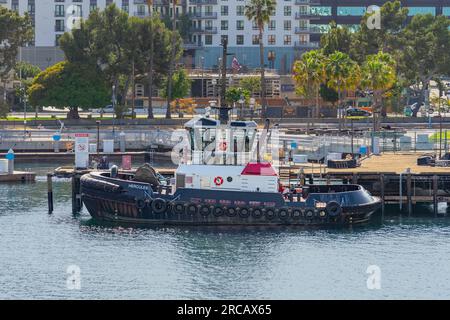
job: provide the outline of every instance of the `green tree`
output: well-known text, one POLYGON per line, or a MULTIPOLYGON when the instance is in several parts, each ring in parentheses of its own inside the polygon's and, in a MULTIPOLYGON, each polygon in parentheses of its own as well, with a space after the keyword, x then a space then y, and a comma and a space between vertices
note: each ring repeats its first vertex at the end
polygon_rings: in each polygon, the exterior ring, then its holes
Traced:
POLYGON ((7 103, 2 100, 0 100, 0 119, 6 118, 10 110, 10 109, 7 103))
MULTIPOLYGON (((178 99, 183 98, 189 95, 190 93, 192 80, 188 77, 187 71, 183 69, 179 69, 173 74, 172 81, 173 85, 172 96, 173 99, 178 99)), ((164 81, 165 81, 165 85, 163 87, 164 89, 162 93, 162 96, 166 98, 168 95, 168 86, 166 85, 168 81, 167 77, 164 81)))
POLYGON ((349 54, 350 52, 352 40, 352 33, 347 26, 338 26, 333 20, 329 25, 330 27, 328 32, 323 35, 320 40, 320 46, 322 50, 323 54, 328 55, 333 53, 337 51, 343 52, 349 54))
POLYGON ((244 89, 250 92, 251 96, 253 96, 255 92, 260 92, 261 88, 261 82, 259 77, 251 76, 250 77, 246 77, 242 78, 239 82, 239 86, 244 89))
POLYGON ((380 50, 386 53, 390 53, 398 62, 404 42, 403 30, 408 18, 408 9, 402 6, 401 2, 397 0, 392 2, 388 1, 380 7, 381 24, 380 28, 369 28, 367 23, 370 18, 371 20, 371 14, 367 13, 362 18, 358 32, 355 33, 353 38, 350 56, 361 64, 365 61, 366 56, 372 54, 377 54, 380 50))
POLYGON ((270 20, 271 15, 275 14, 276 4, 276 0, 250 0, 249 4, 245 5, 245 15, 247 19, 253 22, 257 25, 259 32, 260 65, 261 79, 261 94, 260 94, 262 106, 262 116, 265 117, 267 104, 266 99, 265 67, 264 51, 263 38, 264 27, 270 20))
POLYGON ((78 111, 79 107, 84 110, 94 107, 104 107, 110 100, 110 94, 109 87, 99 71, 85 66, 64 61, 56 64, 39 73, 34 79, 32 84, 28 90, 29 99, 31 104, 35 106, 51 106, 62 109, 68 107, 70 111, 67 118, 75 119, 79 118, 78 111))
POLYGON ((373 90, 373 95, 374 99, 373 106, 374 131, 379 131, 381 120, 380 115, 382 107, 382 98, 385 93, 394 86, 396 79, 396 71, 394 58, 388 54, 381 51, 375 55, 369 55, 362 67, 361 86, 366 89, 373 90))
POLYGON ((227 102, 228 103, 230 104, 237 103, 242 97, 244 101, 248 101, 251 95, 250 91, 242 87, 238 87, 234 86, 227 89, 225 97, 227 102))
POLYGON ((405 34, 406 44, 402 51, 402 58, 400 62, 399 70, 406 81, 406 85, 412 85, 424 98, 425 103, 428 104, 429 94, 429 86, 431 79, 441 76, 450 76, 450 20, 444 16, 435 16, 428 14, 426 15, 416 15, 406 27, 404 32, 405 34))
POLYGON ((333 89, 328 87, 326 84, 328 81, 329 80, 326 81, 320 85, 320 90, 319 90, 321 98, 325 101, 331 102, 334 106, 337 101, 338 103, 338 93, 333 89))
POLYGON ((337 91, 338 93, 338 114, 340 119, 339 124, 339 129, 342 129, 341 119, 343 115, 341 101, 342 103, 342 91, 354 89, 358 86, 360 77, 360 69, 357 63, 351 59, 347 54, 337 51, 329 55, 325 67, 325 73, 327 80, 328 78, 327 86, 337 91))
POLYGON ((293 67, 294 79, 297 85, 296 91, 299 95, 307 98, 311 98, 315 97, 316 103, 314 110, 314 117, 318 117, 320 108, 320 86, 325 80, 325 72, 326 58, 320 50, 312 50, 302 55, 301 59, 296 61, 293 67))
MULTIPOLYGON (((3 84, 3 90, 6 90, 6 86, 5 81, 16 64, 16 59, 19 53, 19 48, 32 39, 33 35, 33 27, 31 21, 27 13, 22 17, 14 10, 9 10, 2 6, 0 6, 0 84, 3 84)), ((6 104, 4 97, 2 101, 6 104)), ((7 96, 2 94, 3 97, 7 96)))

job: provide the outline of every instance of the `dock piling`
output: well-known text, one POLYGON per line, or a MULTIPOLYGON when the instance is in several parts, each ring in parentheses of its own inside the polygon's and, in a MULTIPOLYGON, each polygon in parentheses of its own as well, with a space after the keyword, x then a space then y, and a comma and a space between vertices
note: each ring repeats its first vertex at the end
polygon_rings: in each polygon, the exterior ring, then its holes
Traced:
POLYGON ((435 175, 433 177, 433 209, 435 218, 437 216, 438 208, 437 194, 438 192, 438 177, 439 176, 435 175))
POLYGON ((412 212, 412 179, 411 172, 410 168, 407 168, 406 173, 407 171, 407 184, 406 186, 408 211, 408 215, 410 216, 412 212))
POLYGON ((381 204, 382 220, 384 220, 385 202, 385 179, 384 174, 381 174, 380 177, 380 192, 381 204))
POLYGON ((80 176, 76 174, 75 173, 72 177, 72 213, 75 214, 79 213, 81 210, 82 205, 81 201, 80 190, 80 176))
POLYGON ((53 175, 50 173, 48 173, 47 176, 47 180, 48 198, 48 211, 50 215, 53 211, 53 194, 52 183, 52 179, 53 175))

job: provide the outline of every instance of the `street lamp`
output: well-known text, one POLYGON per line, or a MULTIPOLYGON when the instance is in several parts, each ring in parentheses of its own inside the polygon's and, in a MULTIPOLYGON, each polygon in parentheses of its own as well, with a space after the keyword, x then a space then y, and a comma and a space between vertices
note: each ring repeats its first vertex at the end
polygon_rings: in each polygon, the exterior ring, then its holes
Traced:
POLYGON ((114 85, 112 85, 112 99, 113 117, 113 132, 112 130, 113 136, 113 140, 115 137, 115 113, 116 107, 115 109, 116 99, 116 92, 115 94, 116 86, 114 85))
POLYGON ((96 121, 97 129, 97 155, 99 155, 100 141, 100 121, 98 120, 96 121))
POLYGON ((205 57, 201 56, 201 85, 201 97, 204 97, 204 58, 205 57))

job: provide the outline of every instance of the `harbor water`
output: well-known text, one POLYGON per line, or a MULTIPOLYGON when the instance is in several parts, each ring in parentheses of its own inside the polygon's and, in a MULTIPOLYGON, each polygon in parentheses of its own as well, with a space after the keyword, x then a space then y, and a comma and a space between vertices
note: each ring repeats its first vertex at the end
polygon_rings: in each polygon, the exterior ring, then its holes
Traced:
POLYGON ((323 299, 378 299, 423 298, 450 299, 450 218, 442 215, 435 219, 428 207, 417 208, 413 216, 398 215, 396 207, 390 207, 382 222, 379 212, 368 226, 339 229, 261 228, 135 228, 96 224, 85 210, 76 216, 71 215, 70 181, 66 179, 54 179, 55 210, 51 216, 47 212, 46 183, 45 174, 55 166, 36 169, 36 165, 22 165, 22 169, 33 168, 38 174, 37 182, 27 184, 0 184, 0 298, 7 299, 87 299, 323 299), (375 267, 378 286, 371 285, 371 272, 375 267), (74 275, 76 269, 76 287, 72 282, 74 275))

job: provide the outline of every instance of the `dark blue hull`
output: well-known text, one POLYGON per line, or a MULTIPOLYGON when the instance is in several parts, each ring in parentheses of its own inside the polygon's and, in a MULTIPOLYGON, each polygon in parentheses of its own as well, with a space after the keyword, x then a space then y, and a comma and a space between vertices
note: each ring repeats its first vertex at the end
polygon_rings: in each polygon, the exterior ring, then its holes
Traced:
POLYGON ((81 177, 81 189, 82 199, 91 216, 98 220, 150 225, 321 225, 347 225, 367 222, 372 214, 380 207, 380 200, 372 196, 361 187, 349 185, 343 186, 313 186, 304 200, 298 195, 284 196, 278 193, 222 191, 179 188, 174 194, 165 194, 164 190, 153 190, 149 184, 140 183, 124 179, 114 179, 98 174, 89 174, 81 177))

